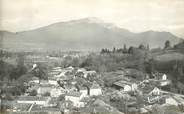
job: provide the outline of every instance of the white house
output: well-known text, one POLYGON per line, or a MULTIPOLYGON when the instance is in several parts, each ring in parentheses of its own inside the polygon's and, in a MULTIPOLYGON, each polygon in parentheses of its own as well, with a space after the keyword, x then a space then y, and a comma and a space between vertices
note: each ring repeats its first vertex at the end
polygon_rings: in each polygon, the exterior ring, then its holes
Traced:
POLYGON ((79 72, 86 72, 86 69, 84 68, 80 68, 76 71, 79 72))
POLYGON ((156 86, 149 94, 150 95, 160 95, 161 94, 160 89, 159 90, 156 86))
POLYGON ((135 83, 134 82, 131 86, 131 90, 134 91, 136 91, 138 87, 139 86, 135 83))
POLYGON ((48 83, 52 85, 58 85, 57 81, 55 80, 48 80, 48 83))
POLYGON ((88 94, 88 90, 87 87, 79 87, 79 92, 82 93, 82 94, 85 98, 88 94))
POLYGON ((160 82, 160 86, 166 86, 171 84, 171 81, 169 80, 161 80, 160 82))
POLYGON ((95 83, 94 82, 90 88, 90 91, 89 92, 90 96, 95 96, 102 95, 102 90, 100 86, 97 84, 95 83))
POLYGON ((32 77, 32 79, 28 82, 31 83, 37 83, 37 85, 40 81, 38 77, 32 77))
POLYGON ((168 104, 178 106, 178 103, 173 97, 169 96, 165 98, 165 103, 168 104))
POLYGON ((61 72, 62 71, 61 67, 56 67, 51 70, 54 72, 61 72))
POLYGON ((78 92, 70 91, 72 92, 67 93, 65 96, 65 101, 72 101, 73 102, 73 106, 79 107, 83 107, 84 105, 84 103, 79 101, 84 97, 82 93, 78 92))
POLYGON ((70 71, 70 72, 74 70, 75 69, 71 66, 68 67, 64 69, 69 71, 70 71))
POLYGON ((167 75, 165 74, 162 75, 162 80, 167 80, 167 75))
POLYGON ((96 71, 84 71, 83 74, 84 72, 84 76, 82 77, 87 78, 87 76, 91 76, 96 74, 96 71))
POLYGON ((37 90, 37 93, 40 95, 42 95, 48 92, 50 93, 50 91, 54 88, 50 85, 40 85, 37 90))
POLYGON ((122 80, 117 82, 116 81, 113 85, 115 86, 115 88, 122 90, 126 92, 130 91, 134 91, 137 90, 137 84, 136 83, 132 83, 127 81, 122 80))
POLYGON ((63 88, 57 87, 59 88, 53 88, 50 92, 50 96, 53 97, 58 97, 66 92, 65 91, 63 88))
POLYGON ((51 98, 49 97, 44 97, 30 96, 19 96, 17 100, 17 103, 26 104, 35 104, 40 105, 47 106, 49 101, 50 101, 51 98))
POLYGON ((53 77, 49 77, 48 82, 48 84, 57 86, 58 84, 57 79, 53 77))

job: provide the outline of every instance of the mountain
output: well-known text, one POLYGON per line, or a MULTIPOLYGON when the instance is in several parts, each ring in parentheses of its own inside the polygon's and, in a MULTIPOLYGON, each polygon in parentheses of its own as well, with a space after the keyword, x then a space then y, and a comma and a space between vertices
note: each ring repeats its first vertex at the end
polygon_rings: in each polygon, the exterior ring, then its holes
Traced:
POLYGON ((0 46, 4 48, 22 50, 56 50, 60 49, 65 51, 68 50, 99 50, 102 48, 123 47, 124 44, 136 46, 142 43, 145 44, 149 44, 151 48, 152 47, 163 47, 166 40, 170 40, 172 44, 178 43, 177 42, 181 39, 168 32, 146 31, 147 32, 138 33, 134 33, 129 31, 125 29, 119 28, 109 23, 105 23, 102 21, 98 19, 94 18, 84 18, 84 19, 68 21, 69 22, 62 22, 43 27, 33 30, 26 31, 14 33, 5 31, 0 31, 0 36, 3 43, 0 46))

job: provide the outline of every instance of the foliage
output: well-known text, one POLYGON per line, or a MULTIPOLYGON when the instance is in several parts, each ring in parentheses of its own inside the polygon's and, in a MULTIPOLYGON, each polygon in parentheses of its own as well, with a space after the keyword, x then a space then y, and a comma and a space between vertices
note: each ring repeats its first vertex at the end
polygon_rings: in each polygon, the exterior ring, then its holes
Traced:
POLYGON ((29 95, 32 96, 36 96, 37 95, 37 91, 36 90, 32 90, 29 95))
POLYGON ((169 40, 168 39, 165 43, 165 45, 164 49, 168 49, 171 48, 171 44, 169 40))
POLYGON ((50 92, 47 92, 42 95, 44 96, 50 96, 50 92))
POLYGON ((32 74, 40 79, 42 79, 47 80, 48 78, 48 69, 46 65, 42 64, 38 64, 36 68, 32 70, 32 74))
POLYGON ((10 79, 10 75, 14 68, 14 66, 5 62, 2 60, 0 60, 0 78, 2 81, 5 77, 6 78, 10 79))

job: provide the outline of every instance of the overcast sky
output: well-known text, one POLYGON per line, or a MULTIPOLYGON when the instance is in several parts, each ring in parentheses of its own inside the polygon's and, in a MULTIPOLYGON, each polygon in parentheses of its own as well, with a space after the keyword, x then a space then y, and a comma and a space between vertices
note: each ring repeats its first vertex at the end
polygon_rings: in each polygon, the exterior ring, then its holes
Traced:
POLYGON ((173 33, 178 36, 184 38, 184 0, 0 0, 0 30, 7 30, 15 32, 28 30, 51 24, 57 22, 72 20, 81 18, 92 17, 96 17, 103 20, 106 22, 114 23, 116 25, 120 27, 128 29, 133 32, 140 32, 150 30, 164 31, 168 31, 173 33))

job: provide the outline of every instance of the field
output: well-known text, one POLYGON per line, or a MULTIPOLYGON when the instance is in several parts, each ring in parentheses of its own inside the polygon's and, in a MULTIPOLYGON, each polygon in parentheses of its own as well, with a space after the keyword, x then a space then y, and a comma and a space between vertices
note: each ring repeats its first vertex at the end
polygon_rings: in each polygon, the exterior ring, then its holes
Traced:
POLYGON ((156 61, 167 62, 175 60, 181 61, 184 60, 184 54, 176 52, 168 52, 170 53, 160 54, 162 55, 157 55, 155 58, 156 61))

